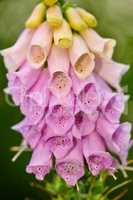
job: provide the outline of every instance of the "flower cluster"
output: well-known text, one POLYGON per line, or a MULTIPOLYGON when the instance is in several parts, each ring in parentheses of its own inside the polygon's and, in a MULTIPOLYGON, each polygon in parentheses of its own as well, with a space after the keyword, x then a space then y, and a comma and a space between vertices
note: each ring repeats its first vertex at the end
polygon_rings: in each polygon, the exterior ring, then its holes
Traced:
POLYGON ((21 111, 25 117, 23 121, 13 127, 14 130, 20 132, 27 144, 33 151, 31 159, 26 169, 27 173, 33 173, 38 180, 43 180, 52 168, 54 163, 58 175, 64 179, 69 185, 74 186, 77 182, 84 174, 84 167, 85 162, 93 176, 96 176, 103 171, 106 171, 113 176, 118 167, 118 162, 125 166, 127 161, 128 151, 132 144, 130 136, 131 128, 131 124, 127 122, 120 123, 120 117, 123 112, 127 97, 124 95, 120 86, 120 82, 123 74, 130 68, 126 65, 114 62, 112 59, 113 50, 116 43, 115 40, 108 38, 103 38, 91 28, 96 26, 96 20, 94 16, 83 9, 78 7, 64 6, 63 11, 59 3, 54 0, 45 1, 36 6, 26 23, 26 27, 15 44, 11 47, 1 51, 8 71, 7 75, 8 85, 6 92, 11 95, 13 100, 17 106, 20 106, 21 111), (65 14, 66 19, 62 18, 65 14), (46 14, 46 20, 44 20, 46 14))

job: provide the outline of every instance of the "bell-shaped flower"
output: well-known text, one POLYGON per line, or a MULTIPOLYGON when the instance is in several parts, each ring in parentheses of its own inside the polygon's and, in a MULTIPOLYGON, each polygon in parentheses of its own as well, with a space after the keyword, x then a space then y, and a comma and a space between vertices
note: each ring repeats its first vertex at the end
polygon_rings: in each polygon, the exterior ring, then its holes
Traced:
POLYGON ((95 68, 95 72, 104 79, 107 83, 118 91, 121 91, 122 90, 120 84, 121 80, 123 75, 128 71, 129 67, 128 65, 118 63, 111 60, 107 58, 105 58, 101 56, 96 56, 96 60, 95 58, 96 63, 95 68))
POLYGON ((32 154, 31 160, 30 161, 26 169, 27 173, 31 174, 31 173, 35 175, 36 179, 40 180, 41 181, 43 180, 45 176, 49 173, 52 167, 52 154, 49 148, 49 145, 48 144, 43 142, 44 141, 40 141, 36 148, 34 150, 32 154))
POLYGON ((105 171, 105 170, 109 172, 109 174, 113 174, 115 170, 115 165, 114 161, 112 157, 106 150, 104 142, 100 136, 99 136, 97 132, 92 132, 90 135, 83 139, 82 143, 83 145, 83 153, 86 159, 89 169, 91 172, 93 176, 97 176, 100 172, 105 171))
POLYGON ((38 70, 32 69, 29 64, 28 62, 25 62, 18 71, 14 72, 10 72, 7 74, 8 82, 8 93, 12 96, 13 100, 14 101, 16 105, 20 105, 23 100, 23 99, 27 92, 37 81, 40 75, 41 71, 40 69, 38 70))
POLYGON ((90 115, 85 113, 78 108, 76 108, 75 113, 75 119, 74 124, 72 130, 72 134, 75 138, 80 139, 85 136, 89 135, 90 133, 94 131, 97 118, 98 118, 98 111, 96 111, 90 114, 90 115))
POLYGON ((47 22, 44 22, 38 27, 34 34, 30 44, 29 47, 28 51, 27 58, 29 62, 33 68, 37 69, 43 66, 46 60, 51 47, 52 41, 52 31, 50 27, 47 22))
POLYGON ((73 141, 73 137, 71 131, 70 131, 63 136, 54 136, 54 135, 53 133, 53 137, 51 137, 48 141, 49 146, 50 144, 50 149, 55 157, 56 159, 60 159, 64 157, 68 154, 69 154, 70 150, 72 149, 74 144, 73 141))
POLYGON ((50 89, 51 91, 55 96, 60 98, 61 97, 68 95, 68 94, 70 91, 72 84, 71 80, 68 74, 69 73, 69 69, 70 65, 69 60, 68 53, 66 49, 63 49, 54 45, 52 46, 51 52, 48 59, 48 68, 51 76, 51 80, 50 89))
POLYGON ((36 124, 41 120, 44 115, 44 114, 49 102, 49 92, 48 88, 49 78, 49 74, 47 69, 44 69, 41 73, 41 74, 38 81, 37 82, 32 88, 25 96, 21 105, 21 110, 23 114, 27 117, 30 123, 36 124))
POLYGON ((72 66, 74 68, 74 72, 75 72, 79 79, 84 79, 88 77, 92 72, 94 70, 95 64, 94 59, 94 55, 89 51, 87 46, 85 42, 80 35, 76 34, 74 34, 73 37, 73 41, 72 45, 69 50, 69 55, 72 66))
POLYGON ((106 118, 108 120, 112 123, 118 123, 120 120, 121 114, 123 113, 124 109, 124 107, 126 99, 122 93, 112 93, 114 92, 110 93, 106 92, 105 94, 104 92, 103 102, 102 100, 101 106, 100 108, 103 114, 106 118))
POLYGON ((9 72, 10 71, 16 71, 24 62, 25 61, 28 50, 29 45, 33 36, 34 30, 29 29, 25 29, 21 34, 18 39, 16 43, 11 47, 0 51, 0 54, 4 57, 4 61, 5 65, 9 72))
POLYGON ((16 131, 21 133, 22 136, 26 142, 31 148, 32 149, 34 149, 36 147, 40 140, 42 136, 42 128, 43 130, 45 123, 44 125, 44 120, 40 121, 37 125, 34 125, 30 124, 27 118, 25 118, 25 119, 12 127, 12 129, 16 131))
POLYGON ((112 139, 114 142, 119 148, 119 150, 118 155, 123 165, 127 165, 127 161, 128 153, 129 150, 133 144, 133 141, 131 139, 131 128, 132 128, 130 123, 126 122, 121 124, 120 125, 116 131, 114 133, 112 137, 112 139))
POLYGON ((106 38, 102 38, 98 33, 93 30, 93 29, 90 28, 86 30, 81 33, 82 36, 86 42, 90 50, 94 53, 99 54, 97 55, 102 55, 103 57, 112 58, 113 53, 114 49, 114 48, 116 45, 116 41, 114 39, 106 38))
POLYGON ((78 79, 74 74, 73 70, 72 72, 71 70, 71 76, 73 83, 73 88, 74 92, 76 95, 77 103, 81 111, 85 112, 86 114, 90 114, 96 111, 101 102, 101 92, 100 92, 98 84, 97 84, 95 79, 93 75, 89 76, 87 79, 83 80, 78 79))
POLYGON ((75 145, 72 150, 71 150, 67 156, 61 159, 57 159, 56 162, 56 170, 59 176, 63 178, 69 186, 74 186, 77 182, 84 174, 84 163, 82 151, 81 145, 81 141, 77 141, 76 140, 75 145))
POLYGON ((72 126, 74 122, 74 97, 73 93, 69 93, 66 97, 58 99, 54 96, 51 96, 51 98, 49 104, 49 109, 46 115, 46 122, 51 129, 56 133, 58 134, 59 133, 63 135, 67 132, 69 131, 72 126))

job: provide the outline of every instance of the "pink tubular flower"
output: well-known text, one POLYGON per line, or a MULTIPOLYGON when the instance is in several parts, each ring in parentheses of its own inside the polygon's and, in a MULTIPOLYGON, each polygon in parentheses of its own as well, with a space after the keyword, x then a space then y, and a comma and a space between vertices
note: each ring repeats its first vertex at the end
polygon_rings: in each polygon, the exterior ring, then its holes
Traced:
POLYGON ((52 154, 49 148, 49 145, 48 144, 43 142, 44 141, 40 141, 40 142, 34 150, 32 156, 31 160, 26 169, 27 173, 33 173, 38 180, 42 181, 46 175, 50 172, 50 170, 52 167, 52 154))
POLYGON ((59 175, 60 176, 65 180, 68 185, 73 186, 77 183, 77 182, 84 174, 84 162, 82 152, 81 146, 81 142, 79 141, 77 141, 74 147, 71 151, 65 158, 59 159, 56 160, 56 170, 59 175))
POLYGON ((101 55, 105 57, 112 58, 112 53, 113 55, 114 48, 116 45, 116 41, 113 39, 107 38, 103 38, 94 31, 94 30, 90 28, 86 30, 81 33, 81 34, 86 42, 90 50, 95 53, 101 55))
POLYGON ((125 98, 123 94, 121 93, 115 93, 111 92, 113 93, 105 93, 103 99, 101 106, 101 108, 100 108, 103 114, 106 118, 106 119, 112 123, 118 123, 120 120, 121 114, 123 113, 124 109, 125 98))
POLYGON ((71 132, 69 132, 63 136, 59 136, 51 137, 48 141, 49 147, 50 145, 50 150, 51 150, 56 159, 61 159, 67 155, 67 153, 68 155, 73 146, 73 138, 71 132))
POLYGON ((43 22, 35 32, 32 39, 28 52, 28 54, 27 58, 29 62, 33 68, 37 69, 43 66, 43 65, 46 60, 52 44, 52 32, 47 22, 43 22))
POLYGON ((89 51, 85 42, 80 35, 76 34, 74 34, 73 37, 73 41, 72 45, 69 50, 69 54, 72 66, 74 70, 74 71, 78 77, 78 78, 83 79, 87 78, 92 72, 94 70, 95 64, 94 59, 94 55, 91 53, 89 51))
POLYGON ((27 91, 35 84, 38 79, 41 72, 41 70, 36 70, 31 68, 28 62, 25 62, 21 67, 19 71, 13 72, 9 72, 7 75, 8 81, 8 91, 11 95, 16 105, 20 105, 23 100, 24 96, 25 96, 27 91))
POLYGON ((59 97, 66 96, 69 92, 71 88, 72 84, 68 74, 69 72, 69 68, 70 66, 68 54, 67 50, 53 45, 51 51, 51 52, 48 59, 48 66, 51 77, 51 81, 50 88, 51 92, 57 97, 59 97))
POLYGON ((68 93, 70 94, 65 97, 60 99, 58 99, 54 96, 51 96, 50 102, 49 105, 49 111, 47 113, 46 118, 46 122, 51 129, 56 133, 58 134, 61 133, 63 135, 71 128, 74 122, 74 97, 73 93, 68 93))
POLYGON ((72 130, 72 134, 75 138, 80 139, 84 136, 86 136, 90 134, 90 133, 94 131, 97 118, 98 118, 98 113, 97 111, 93 113, 90 115, 88 115, 82 111, 78 110, 75 115, 75 120, 72 130))
POLYGON ((129 67, 128 65, 118 63, 108 59, 101 56, 96 56, 96 61, 95 59, 96 63, 95 70, 97 74, 103 78, 107 83, 118 91, 121 91, 120 82, 122 78, 123 75, 128 71, 129 67))
POLYGON ((131 135, 130 133, 131 131, 131 124, 127 122, 123 123, 119 125, 120 124, 112 124, 108 121, 105 119, 103 115, 101 115, 98 120, 97 123, 97 128, 96 128, 98 132, 104 139, 108 148, 111 152, 115 153, 119 156, 121 160, 123 165, 127 164, 126 163, 127 158, 128 154, 128 151, 130 147, 131 143, 130 139, 131 135))
POLYGON ((1 54, 4 58, 5 65, 9 72, 10 71, 14 71, 18 69, 23 63, 25 61, 28 49, 28 47, 32 38, 34 31, 30 29, 25 29, 20 36, 15 44, 11 47, 7 49, 3 50, 0 52, 1 54))
POLYGON ((96 111, 101 102, 101 92, 100 92, 98 84, 97 84, 95 79, 93 75, 92 75, 87 79, 83 80, 79 80, 74 74, 75 73, 71 72, 71 75, 73 83, 73 89, 77 99, 77 103, 81 111, 85 112, 86 114, 90 114, 96 111))
POLYGON ((83 153, 86 159, 89 169, 93 175, 93 176, 97 176, 101 171, 106 170, 110 173, 108 174, 113 174, 115 170, 115 166, 114 161, 111 155, 107 152, 106 153, 105 145, 102 139, 98 134, 97 132, 92 132, 90 135, 83 139, 83 153))
POLYGON ((42 130, 44 126, 44 121, 42 120, 39 124, 35 125, 30 124, 28 120, 27 119, 26 117, 24 120, 17 124, 12 127, 12 129, 21 133, 22 135, 22 136, 28 145, 33 149, 37 146, 38 143, 42 136, 42 130))
POLYGON ((49 95, 48 86, 49 74, 47 69, 45 69, 41 72, 41 76, 39 78, 38 82, 36 83, 25 97, 21 105, 21 110, 23 114, 27 117, 30 123, 37 124, 41 119, 44 115, 46 107, 47 108, 49 101, 49 95))
POLYGON ((112 137, 112 138, 115 143, 119 148, 118 156, 119 156, 121 161, 123 165, 126 165, 127 163, 128 152, 133 143, 132 142, 130 139, 131 139, 131 124, 127 122, 120 124, 120 126, 118 128, 114 133, 112 137))

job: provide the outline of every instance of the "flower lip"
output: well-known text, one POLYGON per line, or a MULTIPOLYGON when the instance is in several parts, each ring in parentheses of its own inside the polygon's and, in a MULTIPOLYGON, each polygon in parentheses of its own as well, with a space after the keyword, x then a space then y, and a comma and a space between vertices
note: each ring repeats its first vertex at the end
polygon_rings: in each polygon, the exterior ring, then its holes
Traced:
POLYGON ((96 153, 92 153, 87 159, 87 162, 90 169, 90 170, 94 176, 97 176, 101 171, 106 170, 110 172, 111 174, 114 170, 115 172, 115 167, 113 165, 114 163, 112 157, 108 154, 110 153, 104 152, 94 152, 96 153))

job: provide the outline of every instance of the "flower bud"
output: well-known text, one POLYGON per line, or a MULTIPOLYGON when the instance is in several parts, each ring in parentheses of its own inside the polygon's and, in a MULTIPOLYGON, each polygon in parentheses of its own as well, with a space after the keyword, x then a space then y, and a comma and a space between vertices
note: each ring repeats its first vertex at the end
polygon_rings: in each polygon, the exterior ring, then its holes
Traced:
POLYGON ((65 12, 67 18, 72 28, 76 31, 80 32, 86 29, 87 29, 87 25, 84 21, 80 16, 75 8, 69 7, 68 7, 65 12))
POLYGON ((25 25, 27 28, 36 28, 43 22, 46 12, 46 7, 43 3, 39 3, 34 9, 31 15, 26 22, 25 25))
POLYGON ((49 8, 48 7, 47 14, 47 20, 50 26, 54 28, 57 28, 61 26, 63 22, 63 18, 61 10, 59 6, 55 5, 53 6, 49 8))
POLYGON ((96 27, 97 23, 97 21, 95 17, 95 16, 83 9, 78 7, 78 8, 75 9, 79 12, 78 13, 80 16, 85 22, 89 27, 96 27))
POLYGON ((44 0, 44 4, 48 6, 52 6, 59 0, 44 0))
POLYGON ((71 46, 72 42, 72 33, 71 29, 69 25, 66 21, 67 20, 63 20, 63 23, 59 28, 54 30, 54 41, 55 45, 56 45, 62 48, 69 48, 71 46))
POLYGON ((74 34, 73 37, 73 43, 69 51, 70 60, 76 74, 80 79, 84 79, 88 77, 92 72, 94 68, 95 64, 94 59, 94 55, 91 53, 89 51, 86 44, 85 43, 81 36, 77 34, 74 34))

